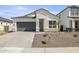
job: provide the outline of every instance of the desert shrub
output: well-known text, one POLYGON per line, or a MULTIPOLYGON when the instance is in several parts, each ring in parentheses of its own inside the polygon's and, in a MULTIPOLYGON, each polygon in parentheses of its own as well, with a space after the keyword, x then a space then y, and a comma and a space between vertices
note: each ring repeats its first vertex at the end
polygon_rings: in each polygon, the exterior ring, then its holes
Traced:
POLYGON ((44 34, 43 37, 46 37, 47 35, 48 34, 44 34))
POLYGON ((77 37, 77 34, 72 35, 75 37, 77 37))
POLYGON ((41 44, 46 44, 46 42, 44 41, 40 41, 43 43, 41 44))

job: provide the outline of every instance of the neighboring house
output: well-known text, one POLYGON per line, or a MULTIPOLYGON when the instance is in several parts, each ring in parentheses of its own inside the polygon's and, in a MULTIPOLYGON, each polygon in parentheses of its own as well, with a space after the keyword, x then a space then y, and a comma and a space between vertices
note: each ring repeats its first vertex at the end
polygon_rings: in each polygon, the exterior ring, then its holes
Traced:
POLYGON ((0 31, 6 32, 11 31, 12 31, 13 23, 11 20, 1 17, 0 18, 0 31))
POLYGON ((46 31, 58 31, 58 24, 56 22, 58 21, 56 20, 60 20, 58 19, 60 18, 46 10, 41 8, 42 9, 39 9, 33 12, 23 16, 15 17, 12 18, 15 25, 14 29, 15 27, 15 31, 35 31, 39 32, 46 31))
POLYGON ((67 30, 72 31, 79 31, 79 7, 77 6, 69 6, 63 10, 59 13, 56 15, 60 18, 61 22, 61 26, 62 30, 67 31, 67 30))

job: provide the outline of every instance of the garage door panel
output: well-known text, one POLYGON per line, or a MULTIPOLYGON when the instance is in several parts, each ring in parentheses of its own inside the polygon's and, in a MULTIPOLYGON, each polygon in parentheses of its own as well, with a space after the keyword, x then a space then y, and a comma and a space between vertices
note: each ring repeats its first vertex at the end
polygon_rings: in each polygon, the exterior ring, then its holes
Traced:
POLYGON ((34 22, 17 22, 17 31, 36 31, 36 23, 34 22))

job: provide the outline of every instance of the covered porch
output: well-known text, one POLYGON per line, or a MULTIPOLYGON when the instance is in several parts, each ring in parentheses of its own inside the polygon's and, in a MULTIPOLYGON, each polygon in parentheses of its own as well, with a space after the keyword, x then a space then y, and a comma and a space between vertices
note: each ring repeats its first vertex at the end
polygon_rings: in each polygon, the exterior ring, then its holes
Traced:
POLYGON ((70 27, 73 32, 79 32, 79 20, 70 20, 70 27))

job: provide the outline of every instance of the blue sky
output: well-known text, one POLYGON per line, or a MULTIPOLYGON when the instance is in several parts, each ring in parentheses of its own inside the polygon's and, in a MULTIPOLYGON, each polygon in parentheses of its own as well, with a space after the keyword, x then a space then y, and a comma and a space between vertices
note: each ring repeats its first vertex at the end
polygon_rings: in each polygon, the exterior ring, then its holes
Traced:
POLYGON ((50 11, 51 13, 56 14, 63 10, 63 9, 67 7, 67 5, 0 5, 0 16, 2 17, 9 18, 13 17, 20 16, 27 14, 33 11, 38 9, 43 8, 50 11))

